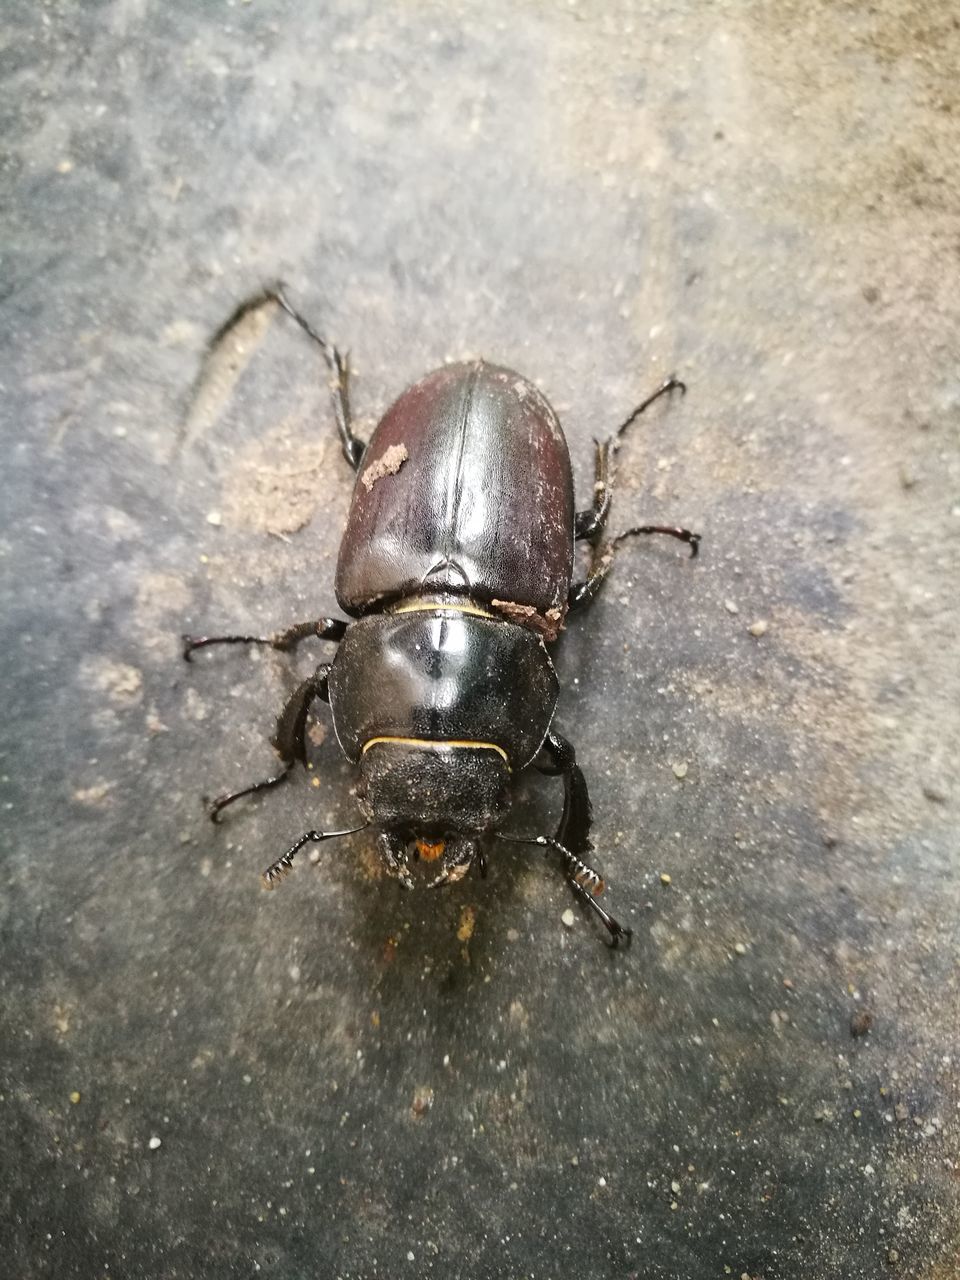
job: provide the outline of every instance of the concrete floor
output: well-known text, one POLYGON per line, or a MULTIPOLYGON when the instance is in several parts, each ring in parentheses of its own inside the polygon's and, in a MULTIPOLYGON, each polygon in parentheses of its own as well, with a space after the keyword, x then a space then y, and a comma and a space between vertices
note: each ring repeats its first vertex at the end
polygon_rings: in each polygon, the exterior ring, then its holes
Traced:
MULTIPOLYGON (((645 1280, 822 1280, 960 1276, 958 816, 960 456, 960 25, 946 3, 753 2, 334 4, 7 0, 0 43, 4 698, 0 1222, 9 1277, 641 1277, 645 1280), (350 775, 321 713, 312 731, 314 774, 209 826, 199 798, 268 770, 271 718, 309 660, 221 651, 187 668, 178 657, 181 630, 274 626, 334 610, 332 570, 349 491, 314 353, 289 324, 257 312, 204 362, 205 343, 244 295, 279 276, 320 328, 354 353, 356 408, 367 427, 406 384, 447 358, 481 353, 536 378, 563 416, 584 493, 594 434, 603 434, 668 371, 681 373, 691 392, 652 414, 624 449, 614 527, 646 519, 690 524, 705 536, 698 562, 671 544, 626 549, 602 599, 560 642, 561 730, 574 740, 594 791, 596 846, 612 909, 635 927, 633 950, 613 955, 586 921, 564 927, 567 893, 554 872, 518 849, 495 849, 488 879, 412 896, 379 879, 366 836, 324 850, 268 896, 257 873, 303 830, 354 818, 350 775)), ((558 808, 555 782, 521 787, 516 829, 543 828, 558 808)))

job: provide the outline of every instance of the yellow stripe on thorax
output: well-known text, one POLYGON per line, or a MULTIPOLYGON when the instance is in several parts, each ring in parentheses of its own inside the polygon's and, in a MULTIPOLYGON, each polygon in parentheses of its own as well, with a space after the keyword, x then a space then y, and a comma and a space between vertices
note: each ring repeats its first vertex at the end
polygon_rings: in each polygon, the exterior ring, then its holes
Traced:
POLYGON ((366 741, 360 754, 364 754, 372 747, 379 744, 389 744, 420 747, 429 750, 468 749, 479 749, 492 750, 501 756, 509 769, 509 760, 506 752, 499 745, 487 742, 468 740, 432 740, 409 737, 391 736, 379 736, 366 741))
POLYGON ((485 618, 493 618, 494 615, 474 604, 463 604, 434 601, 430 602, 418 601, 413 603, 405 604, 395 608, 391 612, 395 614, 418 612, 433 612, 452 611, 485 618))

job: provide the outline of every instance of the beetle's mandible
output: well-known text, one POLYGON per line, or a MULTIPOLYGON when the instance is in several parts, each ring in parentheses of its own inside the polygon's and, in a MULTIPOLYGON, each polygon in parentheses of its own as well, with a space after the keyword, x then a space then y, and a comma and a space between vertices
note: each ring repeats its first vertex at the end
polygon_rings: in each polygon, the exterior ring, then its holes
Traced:
POLYGON ((611 499, 611 465, 624 432, 652 402, 683 384, 671 376, 603 442, 596 442, 593 503, 577 512, 568 449, 557 415, 534 384, 507 369, 480 361, 443 366, 406 390, 385 414, 366 446, 352 431, 346 360, 293 307, 279 287, 259 294, 233 315, 270 302, 289 314, 320 349, 330 371, 334 411, 344 456, 357 475, 336 573, 335 597, 351 621, 329 618, 300 623, 271 636, 185 636, 184 658, 212 644, 258 644, 288 651, 309 637, 338 642, 337 652, 294 692, 279 716, 273 743, 283 764, 276 775, 217 799, 210 808, 213 820, 234 800, 282 783, 298 761, 306 765, 306 726, 311 704, 328 701, 339 746, 359 771, 357 798, 365 823, 346 831, 309 831, 262 874, 272 888, 306 844, 374 828, 384 868, 405 887, 413 887, 412 863, 437 863, 430 887, 457 882, 475 864, 484 872, 484 843, 495 840, 538 846, 555 855, 572 890, 601 920, 614 946, 632 935, 597 901, 605 882, 588 863, 592 815, 587 785, 571 744, 552 727, 559 685, 546 645, 557 638, 567 614, 595 597, 624 538, 658 532, 684 541, 696 556, 700 536, 682 528, 643 524, 604 540, 611 499), (516 775, 529 766, 564 780, 563 810, 554 835, 501 832, 516 775), (575 541, 591 547, 590 570, 583 581, 573 581, 575 541))

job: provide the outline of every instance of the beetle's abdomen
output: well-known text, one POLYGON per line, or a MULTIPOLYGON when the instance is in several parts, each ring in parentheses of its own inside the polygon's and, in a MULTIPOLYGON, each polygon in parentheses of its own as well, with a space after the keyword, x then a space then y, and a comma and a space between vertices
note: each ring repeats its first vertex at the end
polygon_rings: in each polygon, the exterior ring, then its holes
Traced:
POLYGON ((565 610, 573 563, 573 485, 567 445, 555 414, 538 389, 511 370, 479 362, 450 366, 432 373, 405 392, 387 412, 370 441, 361 466, 340 551, 336 581, 336 595, 344 611, 358 615, 381 603, 427 591, 453 591, 495 605, 519 606, 558 620, 565 610))
POLYGON ((434 607, 373 615, 351 624, 341 642, 329 673, 328 688, 334 728, 345 755, 354 763, 372 743, 409 740, 491 750, 501 755, 513 772, 525 767, 537 753, 549 728, 559 693, 557 677, 541 638, 525 628, 451 608, 434 607))

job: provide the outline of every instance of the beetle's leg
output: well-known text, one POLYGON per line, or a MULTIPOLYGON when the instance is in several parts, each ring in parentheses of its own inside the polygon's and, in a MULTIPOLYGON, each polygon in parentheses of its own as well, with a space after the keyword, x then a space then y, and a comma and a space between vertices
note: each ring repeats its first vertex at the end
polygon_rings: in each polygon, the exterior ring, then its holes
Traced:
POLYGON ((288 777, 296 762, 306 763, 306 724, 310 706, 316 697, 328 701, 327 683, 330 664, 325 664, 299 686, 286 703, 278 719, 272 742, 283 763, 282 772, 234 792, 221 795, 210 804, 209 815, 212 821, 218 822, 221 811, 241 797, 267 790, 281 783, 288 777))
POLYGON ((568 596, 568 609, 572 611, 587 604, 594 599, 610 571, 616 550, 625 539, 638 535, 663 534, 685 542, 691 547, 690 558, 697 557, 701 535, 680 527, 653 525, 631 527, 609 542, 602 545, 596 549, 589 575, 584 581, 572 584, 568 596))
POLYGON ((334 411, 343 454, 353 470, 358 470, 366 444, 353 433, 349 394, 349 355, 342 355, 337 348, 316 332, 310 324, 291 304, 279 285, 265 290, 264 296, 273 299, 300 327, 309 338, 318 345, 332 376, 330 387, 334 411))
POLYGON ((339 831, 328 832, 310 831, 303 835, 290 849, 267 868, 262 874, 262 882, 265 889, 272 890, 291 868, 295 856, 305 844, 355 834, 366 829, 367 824, 356 828, 339 831))
POLYGON ((669 375, 656 390, 635 408, 619 426, 611 439, 614 453, 618 449, 620 440, 629 427, 654 403, 664 395, 677 388, 685 396, 687 388, 685 383, 674 375, 669 375))
POLYGON ((609 514, 612 496, 612 481, 610 475, 610 457, 615 455, 624 434, 643 412, 664 395, 675 389, 685 395, 686 385, 672 374, 626 418, 613 435, 603 442, 595 441, 595 481, 592 507, 576 513, 575 522, 575 539, 580 540, 595 540, 602 532, 609 514))
POLYGON ((389 875, 398 880, 404 888, 411 889, 415 886, 408 870, 407 863, 406 841, 400 837, 389 832, 381 832, 378 837, 378 851, 389 875))
POLYGON ((605 526, 612 502, 612 486, 610 478, 610 456, 616 437, 612 437, 604 442, 594 439, 595 455, 595 477, 593 489, 593 507, 577 512, 575 516, 575 540, 593 540, 597 538, 605 526))
POLYGON ((592 821, 592 808, 585 778, 578 764, 573 745, 556 732, 549 732, 542 746, 553 762, 551 766, 538 766, 539 771, 546 774, 562 774, 564 782, 564 805, 562 815, 555 837, 559 844, 576 853, 584 853, 593 848, 589 839, 589 832, 592 821))
POLYGON ((292 651, 304 639, 312 637, 339 641, 343 636, 348 624, 342 619, 322 618, 316 620, 295 624, 283 631, 267 636, 237 635, 202 637, 183 635, 183 656, 186 661, 190 661, 195 650, 218 644, 250 644, 265 645, 281 651, 292 651))
POLYGON ((606 886, 601 876, 591 867, 557 840, 546 836, 518 836, 497 832, 498 838, 513 843, 528 844, 557 851, 563 859, 563 871, 570 886, 578 898, 595 912, 610 935, 610 946, 616 948, 622 939, 629 946, 633 931, 624 927, 602 907, 596 899, 606 886))

